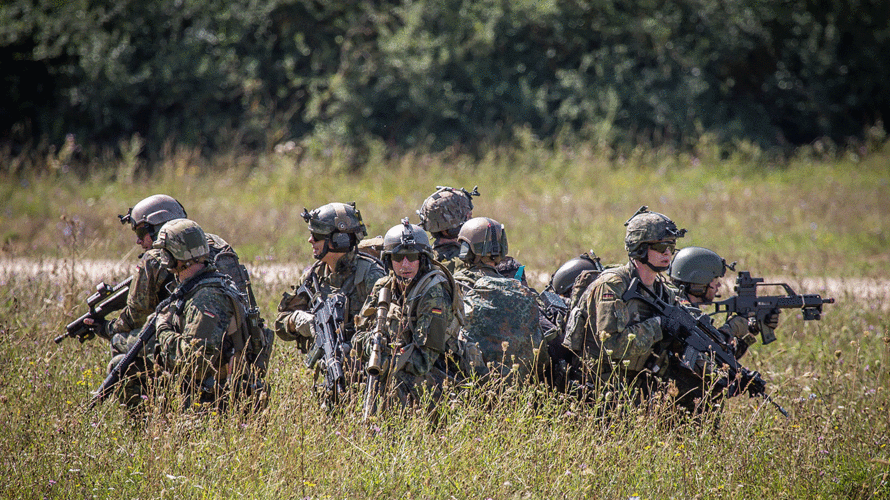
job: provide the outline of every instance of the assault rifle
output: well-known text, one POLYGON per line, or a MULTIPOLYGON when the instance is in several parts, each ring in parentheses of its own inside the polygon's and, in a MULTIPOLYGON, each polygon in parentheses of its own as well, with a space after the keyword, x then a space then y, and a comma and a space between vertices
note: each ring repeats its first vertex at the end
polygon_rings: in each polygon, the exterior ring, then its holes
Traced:
POLYGON ((111 395, 115 387, 124 377, 130 367, 140 355, 143 347, 155 337, 157 313, 163 310, 171 303, 182 298, 203 280, 206 276, 198 275, 182 284, 167 298, 160 303, 141 330, 137 340, 129 349, 122 360, 113 368, 98 389, 94 392, 93 397, 88 405, 88 409, 92 409, 99 403, 111 395))
MULTIPOLYGON (((817 294, 798 295, 787 283, 764 283, 764 278, 752 278, 749 271, 740 271, 736 280, 735 291, 737 295, 722 301, 714 302, 715 310, 713 314, 725 313, 749 317, 749 321, 756 321, 762 324, 766 317, 775 309, 792 308, 801 310, 804 320, 821 320, 822 305, 836 302, 833 298, 823 298, 817 294), (787 294, 783 296, 757 296, 757 289, 761 286, 781 286, 787 294)), ((762 331, 762 341, 764 345, 777 340, 771 329, 762 331)))
POLYGON ((327 295, 320 288, 317 277, 314 272, 310 273, 312 280, 312 291, 304 283, 298 289, 296 294, 305 296, 309 303, 309 312, 314 315, 315 336, 315 345, 309 352, 305 360, 305 367, 312 369, 321 361, 325 379, 325 388, 332 397, 335 404, 338 400, 340 394, 345 392, 345 377, 342 366, 344 356, 348 354, 349 345, 345 343, 343 332, 345 318, 346 298, 343 294, 336 293, 327 295))
POLYGON ((76 338, 82 343, 91 337, 94 326, 85 324, 84 320, 88 318, 98 321, 102 321, 110 314, 125 307, 132 276, 112 287, 103 282, 99 283, 96 288, 96 292, 87 298, 87 303, 89 311, 70 323, 66 327, 66 333, 55 338, 55 343, 60 344, 66 337, 76 338))
POLYGON ((627 301, 634 299, 641 300, 657 311, 663 317, 662 330, 669 336, 681 342, 685 349, 679 359, 683 367, 701 376, 696 364, 702 355, 710 354, 718 366, 723 365, 728 371, 726 378, 720 385, 725 385, 728 397, 732 397, 746 391, 751 397, 760 396, 777 407, 784 416, 788 417, 788 413, 765 392, 766 384, 758 372, 749 370, 739 364, 731 349, 722 339, 722 334, 710 322, 694 316, 683 307, 671 305, 656 296, 642 285, 638 278, 634 278, 627 290, 622 296, 622 300, 627 301), (641 293, 641 289, 647 291, 645 296, 641 293))

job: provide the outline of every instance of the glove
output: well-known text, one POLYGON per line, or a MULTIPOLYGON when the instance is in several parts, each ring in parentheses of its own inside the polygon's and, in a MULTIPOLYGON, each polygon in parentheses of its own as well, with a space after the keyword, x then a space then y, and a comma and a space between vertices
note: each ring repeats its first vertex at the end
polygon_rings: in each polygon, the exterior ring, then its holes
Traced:
POLYGON ((296 311, 287 317, 287 328, 288 332, 307 338, 315 338, 316 336, 314 321, 315 321, 314 315, 305 311, 296 311))
POLYGON ((92 336, 98 336, 102 338, 107 340, 111 340, 112 335, 109 331, 110 321, 102 319, 104 320, 98 320, 94 323, 90 329, 91 336, 86 340, 92 339, 92 336))
POLYGON ((771 329, 775 329, 778 325, 779 320, 779 316, 781 312, 779 309, 774 309, 764 318, 764 324, 771 329))

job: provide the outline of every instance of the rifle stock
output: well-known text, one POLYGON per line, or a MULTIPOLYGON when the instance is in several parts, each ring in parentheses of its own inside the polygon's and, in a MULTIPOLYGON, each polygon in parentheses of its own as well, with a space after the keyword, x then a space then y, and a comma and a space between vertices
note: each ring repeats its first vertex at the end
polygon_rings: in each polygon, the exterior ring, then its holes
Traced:
POLYGON ((685 346, 680 361, 683 367, 701 376, 697 367, 697 361, 702 354, 709 354, 721 365, 727 368, 727 377, 720 385, 725 386, 728 397, 732 397, 744 391, 753 396, 761 396, 777 407, 782 414, 787 417, 788 413, 765 393, 766 384, 758 372, 749 370, 741 366, 729 346, 721 340, 722 334, 710 323, 694 316, 687 310, 679 306, 672 305, 657 297, 640 283, 639 278, 634 278, 627 290, 622 296, 622 300, 627 301, 634 299, 640 300, 659 312, 663 317, 663 331, 669 336, 681 342, 685 346), (647 292, 645 297, 641 292, 641 287, 647 292))
MULTIPOLYGON (((764 283, 764 279, 752 277, 749 271, 739 271, 736 282, 735 291, 737 295, 722 301, 714 302, 715 310, 713 314, 725 313, 738 315, 755 319, 759 323, 763 323, 768 315, 775 309, 800 309, 804 320, 821 320, 822 305, 836 302, 833 298, 823 298, 817 294, 797 294, 787 283, 764 283), (787 295, 765 296, 757 296, 757 287, 774 286, 782 287, 787 295)), ((776 340, 775 334, 771 331, 761 331, 762 343, 766 345, 776 340)))
POLYGON ((88 318, 99 321, 103 320, 110 314, 125 307, 129 291, 129 287, 132 280, 132 276, 112 287, 103 282, 99 283, 96 288, 98 290, 87 298, 88 312, 82 315, 67 325, 65 333, 56 337, 53 341, 58 344, 68 337, 76 338, 83 343, 93 327, 85 324, 84 320, 88 318))

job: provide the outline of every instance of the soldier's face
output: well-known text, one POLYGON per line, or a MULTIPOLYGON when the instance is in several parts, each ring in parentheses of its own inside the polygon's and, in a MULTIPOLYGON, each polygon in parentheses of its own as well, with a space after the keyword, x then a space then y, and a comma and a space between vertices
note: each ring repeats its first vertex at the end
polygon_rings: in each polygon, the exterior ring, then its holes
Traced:
POLYGON ((134 230, 136 237, 136 244, 140 246, 144 250, 148 250, 152 248, 153 241, 149 233, 145 224, 144 223, 137 226, 134 230))
POLYGON ((720 278, 715 278, 709 283, 705 293, 705 301, 709 302, 713 301, 716 297, 719 291, 721 285, 720 278))
POLYGON ((648 254, 648 261, 652 266, 665 268, 670 265, 671 260, 674 251, 673 242, 661 242, 649 245, 648 254), (670 244, 658 244, 660 243, 672 243, 670 244), (661 251, 657 250, 656 248, 663 250, 661 251))
POLYGON ((313 257, 316 257, 322 253, 324 249, 324 239, 322 238, 316 239, 313 233, 310 233, 310 236, 308 240, 312 247, 313 257))
POLYGON ((420 262, 418 254, 405 255, 395 254, 392 257, 393 273, 399 278, 404 281, 410 281, 417 275, 419 268, 420 262), (413 261, 409 259, 414 259, 413 261))

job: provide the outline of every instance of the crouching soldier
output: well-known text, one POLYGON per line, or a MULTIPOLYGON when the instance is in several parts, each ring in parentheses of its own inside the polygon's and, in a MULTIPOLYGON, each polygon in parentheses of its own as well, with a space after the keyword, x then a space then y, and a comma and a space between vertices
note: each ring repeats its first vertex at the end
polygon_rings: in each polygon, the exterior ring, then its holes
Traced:
POLYGON ((384 236, 383 261, 389 274, 377 281, 360 314, 360 323, 354 339, 354 346, 365 360, 373 359, 370 375, 380 377, 375 387, 370 387, 370 401, 381 395, 386 402, 394 400, 403 406, 419 405, 423 402, 432 403, 440 398, 445 381, 452 378, 451 357, 456 351, 457 334, 462 316, 461 296, 449 272, 434 259, 428 236, 420 226, 410 224, 406 217, 400 225, 392 227, 384 236))

